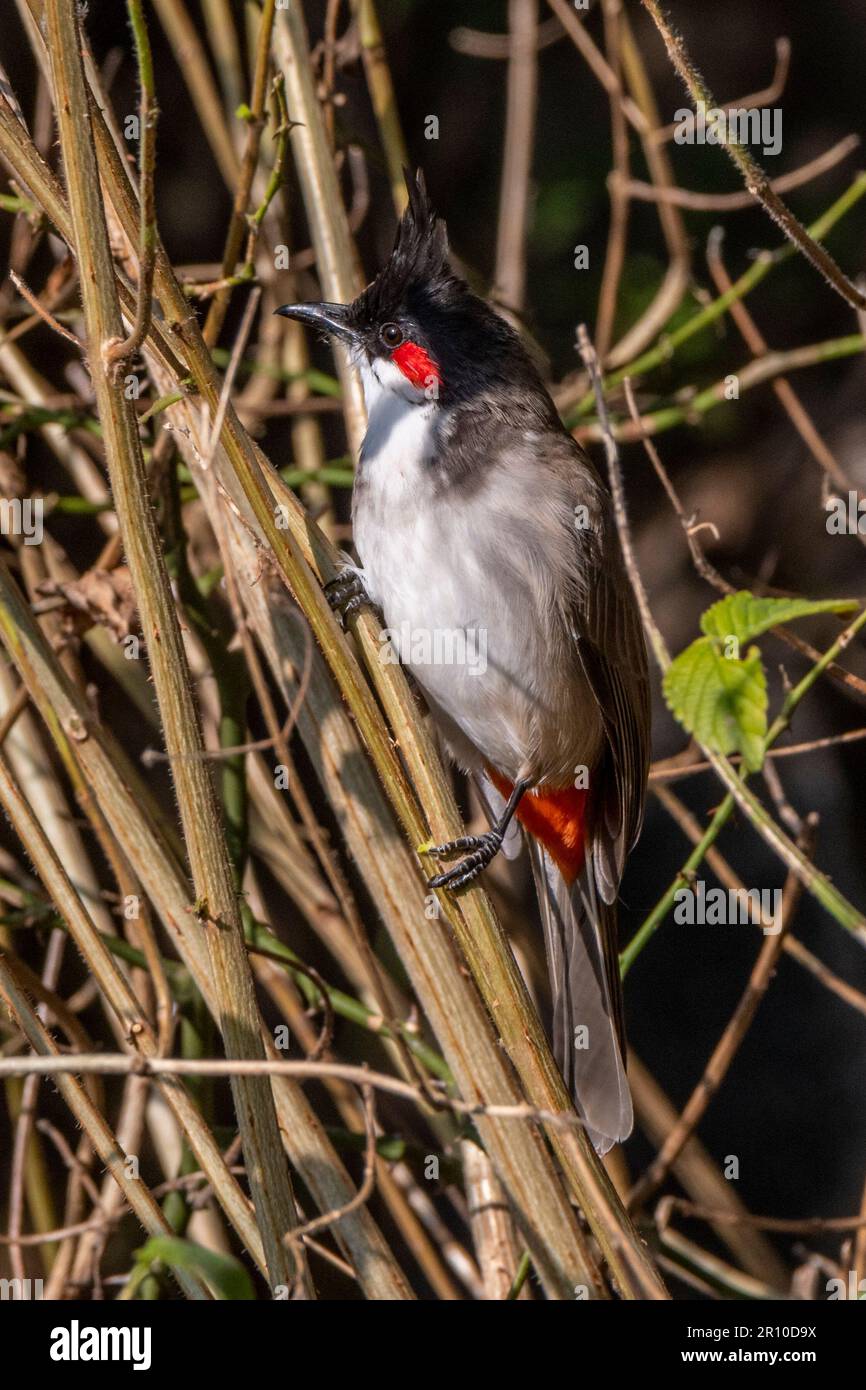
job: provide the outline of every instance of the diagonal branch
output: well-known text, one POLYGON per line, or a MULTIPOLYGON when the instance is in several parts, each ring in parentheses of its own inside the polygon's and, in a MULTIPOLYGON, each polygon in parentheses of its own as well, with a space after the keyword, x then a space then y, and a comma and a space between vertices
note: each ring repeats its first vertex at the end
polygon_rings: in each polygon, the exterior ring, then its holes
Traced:
POLYGON ((690 59, 681 36, 674 31, 657 0, 641 0, 662 36, 669 56, 696 106, 702 106, 707 112, 708 124, 714 126, 718 139, 740 172, 748 191, 764 208, 786 235, 843 299, 856 309, 866 308, 866 295, 847 278, 830 254, 814 240, 775 191, 767 175, 747 148, 729 137, 724 121, 714 118, 715 103, 711 93, 690 59))
MULTIPOLYGON (((240 914, 213 785, 201 756, 203 740, 178 621, 147 489, 141 446, 134 411, 114 382, 104 357, 110 344, 121 336, 122 328, 95 153, 74 0, 47 0, 45 10, 57 115, 81 286, 92 377, 103 429, 113 497, 136 594, 166 736, 197 899, 196 916, 207 941, 225 1045, 230 1058, 263 1057, 252 977, 243 943, 240 914)), ((291 1284, 295 1276, 294 1262, 282 1244, 282 1234, 297 1221, 268 1081, 234 1079, 233 1094, 272 1286, 291 1284)))

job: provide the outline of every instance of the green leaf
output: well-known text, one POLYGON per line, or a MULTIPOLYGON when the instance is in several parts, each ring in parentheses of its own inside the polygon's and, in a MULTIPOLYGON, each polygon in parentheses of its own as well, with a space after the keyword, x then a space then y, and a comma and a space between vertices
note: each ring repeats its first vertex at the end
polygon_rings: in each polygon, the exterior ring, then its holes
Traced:
POLYGON ((136 1259, 147 1266, 158 1259, 171 1267, 202 1276, 216 1292, 220 1299, 234 1301, 248 1301, 256 1299, 248 1273, 234 1256, 219 1253, 178 1237, 157 1236, 151 1238, 136 1253, 136 1259))
POLYGON ((759 650, 752 646, 745 659, 724 656, 715 638, 705 636, 696 640, 672 662, 663 682, 664 695, 672 712, 682 725, 704 745, 724 755, 739 751, 750 771, 759 770, 763 759, 763 743, 767 728, 767 687, 759 650))
POLYGON ((762 765, 767 727, 767 693, 766 678, 758 647, 751 647, 744 659, 740 655, 740 646, 776 626, 804 617, 823 612, 846 613, 859 606, 852 600, 813 601, 798 599, 756 597, 747 591, 739 591, 715 603, 701 617, 703 635, 676 658, 666 674, 662 688, 669 707, 682 726, 708 748, 723 755, 740 751, 747 771, 758 771, 762 765))
POLYGON ((834 600, 818 601, 754 596, 748 591, 741 591, 724 598, 710 607, 701 617, 701 629, 707 636, 724 640, 733 637, 742 643, 752 640, 773 627, 781 625, 802 617, 824 612, 844 613, 854 610, 858 605, 854 600, 834 600))
POLYGON ((721 702, 722 718, 727 721, 731 740, 741 753, 749 771, 759 771, 764 757, 764 742, 767 731, 767 685, 759 648, 752 646, 744 660, 719 659, 725 696, 721 702))

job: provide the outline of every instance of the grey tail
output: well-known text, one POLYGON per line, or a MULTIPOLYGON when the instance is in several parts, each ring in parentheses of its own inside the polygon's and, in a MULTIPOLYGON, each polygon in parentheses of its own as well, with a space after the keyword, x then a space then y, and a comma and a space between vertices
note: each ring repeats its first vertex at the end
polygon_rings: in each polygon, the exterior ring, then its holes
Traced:
POLYGON ((606 905, 594 891, 592 869, 570 887, 545 848, 527 835, 533 872, 541 911, 553 1007, 553 1051, 566 1084, 597 1151, 602 1155, 632 1132, 633 1120, 632 1102, 625 1071, 621 1000, 616 953, 615 905, 606 905))

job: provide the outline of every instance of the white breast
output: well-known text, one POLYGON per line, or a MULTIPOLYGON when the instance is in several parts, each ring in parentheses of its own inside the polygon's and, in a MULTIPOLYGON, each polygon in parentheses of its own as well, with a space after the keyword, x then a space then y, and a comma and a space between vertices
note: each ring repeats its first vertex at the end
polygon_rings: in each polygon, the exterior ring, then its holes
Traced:
POLYGON ((371 365, 365 361, 360 364, 368 414, 368 427, 361 453, 353 507, 354 539, 361 559, 368 596, 385 611, 393 606, 395 596, 416 566, 406 564, 407 547, 414 547, 415 532, 427 512, 422 499, 431 488, 430 463, 434 455, 438 405, 411 386, 391 362, 377 361, 371 365))
POLYGON ((354 498, 354 537, 367 593, 382 611, 391 646, 424 689, 456 757, 466 767, 486 760, 510 779, 547 771, 540 747, 539 707, 544 708, 547 661, 538 646, 541 636, 535 586, 508 582, 501 559, 512 551, 504 537, 504 508, 530 517, 539 500, 518 487, 493 485, 454 497, 442 491, 434 460, 443 420, 439 406, 389 380, 388 387, 368 368, 364 375, 369 421, 354 498))

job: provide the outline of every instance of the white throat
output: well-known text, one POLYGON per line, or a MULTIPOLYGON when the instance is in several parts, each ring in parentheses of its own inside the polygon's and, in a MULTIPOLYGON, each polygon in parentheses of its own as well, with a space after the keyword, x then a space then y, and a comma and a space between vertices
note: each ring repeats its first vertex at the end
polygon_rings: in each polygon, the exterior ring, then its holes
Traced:
POLYGON ((376 359, 371 363, 365 358, 359 362, 368 416, 368 426, 361 452, 361 463, 366 483, 378 492, 394 495, 419 485, 421 471, 433 456, 439 404, 409 382, 395 364, 383 359, 376 359))

